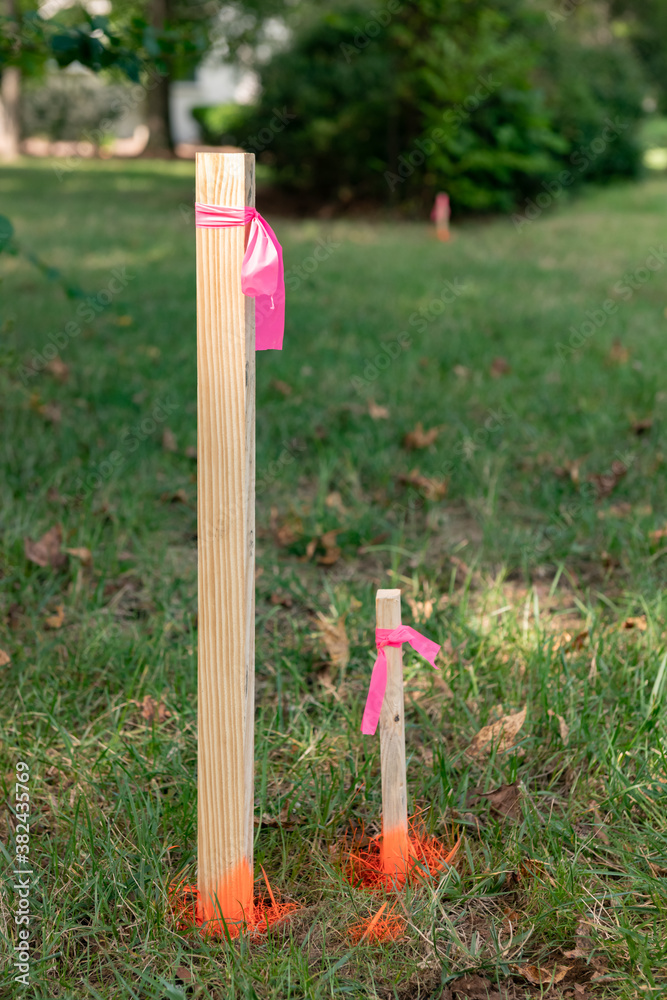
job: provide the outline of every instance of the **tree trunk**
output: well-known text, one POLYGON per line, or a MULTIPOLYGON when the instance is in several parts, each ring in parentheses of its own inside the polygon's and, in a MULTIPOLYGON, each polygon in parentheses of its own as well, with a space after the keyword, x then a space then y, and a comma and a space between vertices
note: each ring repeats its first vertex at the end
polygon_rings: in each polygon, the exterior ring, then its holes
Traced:
MULTIPOLYGON (((170 85, 171 81, 169 73, 161 74, 155 66, 147 85, 147 122, 149 129, 149 139, 145 152, 149 154, 154 153, 172 153, 174 146, 170 119, 169 106, 170 85)), ((151 27, 158 33, 163 32, 168 12, 167 5, 169 0, 150 0, 150 19, 151 27)))
POLYGON ((15 160, 19 155, 20 123, 19 107, 20 103, 20 71, 17 67, 9 66, 3 70, 0 81, 0 158, 8 161, 15 160))
POLYGON ((147 106, 147 124, 149 128, 149 138, 145 152, 172 152, 174 147, 169 109, 170 80, 168 76, 159 76, 155 70, 148 83, 147 106))

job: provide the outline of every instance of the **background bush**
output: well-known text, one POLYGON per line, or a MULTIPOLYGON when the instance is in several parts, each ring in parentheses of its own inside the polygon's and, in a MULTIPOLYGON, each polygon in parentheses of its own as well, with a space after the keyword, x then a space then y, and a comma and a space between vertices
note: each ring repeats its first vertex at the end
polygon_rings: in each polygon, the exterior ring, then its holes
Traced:
POLYGON ((637 58, 623 40, 615 37, 603 9, 576 9, 561 22, 550 23, 548 5, 511 0, 491 5, 483 0, 417 0, 391 13, 388 8, 359 2, 324 12, 310 8, 295 31, 288 49, 276 54, 261 70, 262 93, 257 105, 241 109, 216 130, 211 112, 197 116, 207 121, 207 140, 243 144, 265 126, 276 108, 286 108, 297 117, 282 131, 276 133, 258 158, 272 167, 277 184, 327 200, 348 201, 351 197, 398 201, 424 208, 440 188, 448 191, 456 208, 507 211, 569 167, 575 183, 637 174, 641 159, 637 131, 645 85, 637 58), (622 122, 615 136, 595 155, 581 155, 602 133, 609 118, 622 122), (481 101, 474 95, 489 92, 481 101))

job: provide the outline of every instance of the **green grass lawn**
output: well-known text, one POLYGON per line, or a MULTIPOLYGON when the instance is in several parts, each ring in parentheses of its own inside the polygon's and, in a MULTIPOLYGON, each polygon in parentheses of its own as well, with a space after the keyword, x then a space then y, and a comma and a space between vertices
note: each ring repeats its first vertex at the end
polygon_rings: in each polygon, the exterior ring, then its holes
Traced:
POLYGON ((22 251, 36 253, 85 298, 70 297, 23 256, 0 256, 1 650, 0 742, 5 803, 0 819, 8 888, 0 903, 0 929, 9 954, 15 940, 14 793, 16 761, 30 764, 33 970, 28 990, 6 978, 2 995, 42 998, 399 998, 508 996, 634 997, 667 993, 665 642, 665 478, 667 275, 665 180, 593 192, 521 226, 506 219, 460 226, 450 244, 437 243, 425 223, 270 219, 284 245, 288 284, 285 350, 257 356, 257 578, 256 857, 283 898, 301 906, 293 921, 265 938, 221 943, 176 930, 166 888, 179 873, 196 878, 196 409, 193 167, 159 163, 82 163, 59 180, 49 162, 0 169, 0 212, 12 218, 22 251), (383 899, 348 884, 341 869, 340 847, 351 826, 380 831, 379 741, 358 732, 372 661, 375 589, 403 589, 403 619, 442 643, 441 680, 405 647, 406 727, 410 808, 444 841, 463 835, 453 870, 432 884, 406 890, 396 908, 408 925, 395 944, 352 944, 348 928, 377 910, 383 899), (65 548, 91 550, 93 565, 75 554, 59 569, 28 561, 23 545, 60 523, 65 548), (479 728, 527 708, 513 748, 465 753, 479 728), (320 614, 349 639, 349 660, 330 661, 320 614))

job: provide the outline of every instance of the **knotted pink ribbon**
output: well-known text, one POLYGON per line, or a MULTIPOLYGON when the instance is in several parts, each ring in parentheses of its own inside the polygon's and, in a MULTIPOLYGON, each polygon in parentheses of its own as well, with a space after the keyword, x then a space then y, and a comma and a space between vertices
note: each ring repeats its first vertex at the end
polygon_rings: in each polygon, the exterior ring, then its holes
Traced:
POLYGON ((377 628, 375 634, 378 653, 373 669, 366 703, 362 720, 361 732, 365 735, 375 735, 385 694, 387 682, 387 660, 384 650, 386 646, 398 647, 406 641, 437 670, 435 659, 440 649, 440 645, 424 636, 411 627, 402 625, 393 630, 377 628))
POLYGON ((256 298, 256 350, 282 349, 284 330, 285 302, 284 269, 281 245, 271 227, 254 207, 238 208, 221 207, 195 203, 195 225, 199 228, 222 228, 250 224, 250 233, 241 268, 241 286, 243 293, 256 298))

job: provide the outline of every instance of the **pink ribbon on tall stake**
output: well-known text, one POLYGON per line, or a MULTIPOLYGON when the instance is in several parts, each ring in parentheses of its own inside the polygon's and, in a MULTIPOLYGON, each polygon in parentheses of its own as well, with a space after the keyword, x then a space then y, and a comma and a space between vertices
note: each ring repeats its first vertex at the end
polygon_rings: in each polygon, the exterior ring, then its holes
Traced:
POLYGON ((244 294, 256 298, 256 350, 282 349, 284 331, 285 301, 284 269, 281 245, 271 227, 254 207, 231 208, 195 203, 195 225, 199 228, 222 228, 250 224, 250 233, 242 264, 241 275, 241 287, 244 294))
POLYGON ((366 703, 363 715, 361 730, 363 735, 375 735, 385 694, 387 682, 387 662, 384 650, 386 646, 398 647, 406 641, 437 670, 435 659, 440 649, 440 645, 424 636, 411 627, 402 625, 393 630, 377 628, 375 634, 378 653, 373 669, 366 703))

